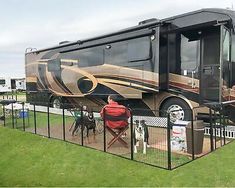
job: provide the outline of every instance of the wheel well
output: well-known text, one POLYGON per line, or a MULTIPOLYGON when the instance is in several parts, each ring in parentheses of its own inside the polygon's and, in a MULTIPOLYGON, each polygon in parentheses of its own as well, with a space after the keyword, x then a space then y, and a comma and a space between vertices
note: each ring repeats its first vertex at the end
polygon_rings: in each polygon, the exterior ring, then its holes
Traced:
POLYGON ((191 107, 186 100, 183 99, 178 97, 170 97, 168 98, 162 102, 160 109, 160 115, 165 115, 166 111, 170 117, 170 121, 173 123, 177 120, 183 120, 188 121, 192 119, 192 112, 193 112, 191 107))
POLYGON ((59 96, 57 96, 51 95, 49 99, 50 106, 51 104, 52 106, 52 102, 56 99, 59 99, 61 103, 62 101, 63 103, 63 97, 59 96))
POLYGON ((49 98, 50 103, 53 99, 57 98, 61 100, 62 100, 62 97, 60 96, 51 95, 49 98))
POLYGON ((192 105, 191 104, 187 99, 180 97, 175 96, 171 96, 169 97, 168 97, 161 101, 160 105, 159 106, 159 110, 161 110, 164 105, 168 100, 172 99, 176 99, 180 100, 184 102, 192 109, 192 105))

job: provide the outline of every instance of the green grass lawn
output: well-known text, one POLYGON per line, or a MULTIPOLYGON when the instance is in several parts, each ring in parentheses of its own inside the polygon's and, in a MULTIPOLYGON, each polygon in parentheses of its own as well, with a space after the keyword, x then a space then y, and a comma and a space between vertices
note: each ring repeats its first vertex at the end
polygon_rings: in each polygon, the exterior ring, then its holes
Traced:
MULTIPOLYGON (((168 155, 167 151, 151 148, 148 149, 148 154, 146 155, 141 152, 134 154, 134 158, 136 161, 140 161, 157 166, 163 167, 164 168, 168 168, 168 155)), ((36 113, 37 130, 41 129, 41 132, 39 134, 43 135, 47 135, 48 134, 47 129, 48 120, 47 113, 39 112, 36 113), (45 128, 43 132, 41 128, 44 128, 45 128)), ((171 164, 172 168, 173 168, 182 164, 186 163, 192 159, 188 156, 172 153, 172 158, 171 156, 172 162, 171 164)), ((52 114, 51 113, 49 117, 50 119, 50 127, 57 126, 59 130, 62 126, 62 115, 52 114)), ((25 126, 26 132, 34 132, 34 119, 33 112, 29 110, 29 117, 25 119, 25 126)), ((23 119, 21 118, 17 118, 17 119, 14 123, 14 128, 20 129, 23 130, 23 119)), ((12 118, 10 115, 7 119, 6 117, 5 125, 6 127, 13 128, 12 122, 12 118)), ((66 121, 65 123, 71 126, 74 120, 74 117, 69 116, 65 116, 66 121)), ((128 153, 123 155, 123 157, 130 158, 130 152, 128 153)), ((55 135, 56 134, 51 131, 51 135, 55 135)), ((99 144, 101 144, 103 149, 103 142, 99 144)), ((63 135, 58 135, 61 136, 63 135)))
MULTIPOLYGON (((36 112, 36 120, 37 128, 46 127, 47 127, 48 123, 48 118, 47 113, 41 112, 36 112)), ((50 113, 49 117, 50 121, 50 126, 61 126, 63 122, 63 116, 61 115, 54 114, 50 113)), ((33 111, 29 111, 28 117, 25 118, 25 127, 28 128, 33 128, 34 126, 34 116, 33 111)), ((23 128, 23 118, 16 118, 14 122, 15 127, 19 128, 19 129, 23 128)), ((12 117, 11 115, 8 117, 6 117, 5 124, 6 127, 11 127, 12 129, 12 117)), ((74 117, 70 116, 65 116, 65 123, 67 123, 72 124, 74 120, 74 117)))
MULTIPOLYGON (((134 160, 144 162, 148 164, 152 164, 153 165, 162 167, 167 169, 168 167, 168 152, 163 150, 152 148, 148 148, 147 154, 144 154, 141 152, 134 154, 134 160)), ((176 167, 182 164, 184 164, 190 161, 191 159, 192 158, 184 155, 177 154, 172 152, 171 155, 171 164, 172 168, 176 167)), ((129 156, 125 155, 123 156, 129 158, 127 157, 129 156)))
POLYGON ((16 130, 0 127, 0 147, 1 151, 0 160, 0 186, 181 186, 219 186, 235 186, 235 142, 229 144, 209 155, 194 161, 175 170, 171 171, 164 170, 121 158, 105 153, 81 147, 68 143, 56 140, 46 138, 16 130))

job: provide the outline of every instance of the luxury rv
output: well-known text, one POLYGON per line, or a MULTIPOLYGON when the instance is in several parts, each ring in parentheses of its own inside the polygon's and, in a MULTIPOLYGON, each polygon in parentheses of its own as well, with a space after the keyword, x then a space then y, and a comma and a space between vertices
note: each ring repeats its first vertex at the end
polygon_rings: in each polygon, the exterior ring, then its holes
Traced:
MULTIPOLYGON (((111 94, 119 94, 122 103, 133 108, 163 110, 174 113, 170 120, 184 120, 189 119, 190 109, 203 103, 235 100, 235 63, 235 11, 220 9, 203 9, 164 19, 152 19, 141 21, 138 25, 117 32, 73 42, 64 42, 54 47, 38 50, 32 50, 25 53, 26 64, 27 102, 49 102, 55 107, 59 108, 62 102, 90 105, 98 108, 106 104, 107 96, 111 94)), ((235 111, 231 107, 230 116, 235 115, 235 111)))

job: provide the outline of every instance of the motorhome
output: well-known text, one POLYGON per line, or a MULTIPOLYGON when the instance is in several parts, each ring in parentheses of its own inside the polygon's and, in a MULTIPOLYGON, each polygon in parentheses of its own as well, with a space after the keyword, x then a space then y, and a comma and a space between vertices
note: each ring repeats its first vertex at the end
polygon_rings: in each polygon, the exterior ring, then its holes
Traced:
MULTIPOLYGON (((106 103, 107 96, 111 94, 118 94, 123 98, 122 103, 134 108, 151 109, 172 112, 171 120, 185 120, 190 118, 190 109, 203 103, 230 101, 235 99, 235 63, 235 12, 227 9, 204 9, 163 19, 151 19, 142 21, 136 26, 112 33, 73 42, 66 42, 54 47, 30 51, 25 54, 26 66, 27 101, 34 103, 38 101, 45 102, 51 102, 54 107, 60 107, 61 102, 84 104, 100 107, 106 103)), ((229 109, 230 117, 234 117, 235 109, 229 109)))

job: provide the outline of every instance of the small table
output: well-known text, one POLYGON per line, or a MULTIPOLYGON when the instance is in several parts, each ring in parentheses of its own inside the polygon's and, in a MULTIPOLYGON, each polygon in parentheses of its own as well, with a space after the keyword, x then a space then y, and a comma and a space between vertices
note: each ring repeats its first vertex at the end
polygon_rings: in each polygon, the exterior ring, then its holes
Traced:
MULTIPOLYGON (((29 104, 27 103, 20 103, 14 102, 16 103, 10 103, 12 104, 5 105, 5 117, 9 117, 9 116, 13 115, 14 124, 15 122, 17 127, 17 118, 21 118, 21 116, 20 112, 24 113, 22 114, 22 118, 25 118, 25 112, 27 112, 28 114, 29 108, 29 104)), ((29 115, 27 115, 28 120, 29 122, 29 115)))

